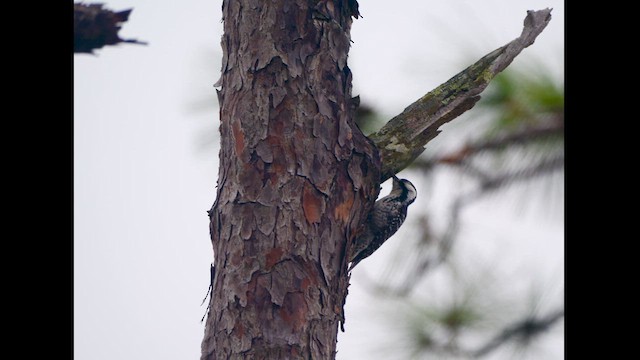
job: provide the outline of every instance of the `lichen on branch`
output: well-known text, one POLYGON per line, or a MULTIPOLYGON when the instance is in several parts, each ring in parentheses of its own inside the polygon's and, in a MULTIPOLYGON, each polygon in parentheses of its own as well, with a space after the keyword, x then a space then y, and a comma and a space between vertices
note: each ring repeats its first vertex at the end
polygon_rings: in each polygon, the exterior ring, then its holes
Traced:
POLYGON ((425 149, 426 144, 440 133, 439 127, 457 117, 474 106, 480 98, 480 94, 497 74, 504 70, 523 49, 531 45, 551 20, 551 8, 537 11, 528 11, 524 23, 524 30, 519 37, 505 45, 491 52, 446 82, 422 97, 410 105, 400 114, 391 119, 377 132, 369 135, 379 149, 382 161, 382 182, 406 167, 418 157, 425 149))

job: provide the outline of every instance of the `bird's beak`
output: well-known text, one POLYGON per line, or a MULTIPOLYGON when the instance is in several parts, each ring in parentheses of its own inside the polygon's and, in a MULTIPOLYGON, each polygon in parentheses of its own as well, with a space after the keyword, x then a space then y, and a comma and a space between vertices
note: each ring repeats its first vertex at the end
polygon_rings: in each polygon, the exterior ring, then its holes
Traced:
POLYGON ((400 187, 400 180, 395 174, 393 175, 392 176, 393 180, 392 185, 392 189, 399 189, 400 187))

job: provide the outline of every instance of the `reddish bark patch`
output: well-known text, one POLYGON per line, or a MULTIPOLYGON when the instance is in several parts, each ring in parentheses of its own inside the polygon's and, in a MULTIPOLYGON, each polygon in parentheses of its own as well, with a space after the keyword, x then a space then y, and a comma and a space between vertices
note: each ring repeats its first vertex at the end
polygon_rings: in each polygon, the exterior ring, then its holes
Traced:
POLYGON ((238 338, 242 338, 243 337, 245 333, 245 329, 242 323, 240 322, 236 322, 235 326, 234 324, 233 332, 238 338))
POLYGON ((277 247, 272 249, 266 254, 266 263, 265 265, 267 269, 271 269, 277 262, 281 260, 283 253, 284 255, 284 251, 281 247, 277 247))
POLYGON ((290 352, 293 357, 297 357, 301 355, 300 354, 297 346, 291 346, 290 351, 290 352))
POLYGON ((319 223, 320 221, 322 210, 322 202, 323 200, 321 196, 318 192, 314 190, 312 186, 307 183, 306 182, 303 189, 302 200, 302 204, 306 220, 310 223, 319 223))
POLYGON ((280 307, 278 311, 281 318, 285 324, 289 326, 293 333, 301 331, 306 323, 306 315, 308 310, 304 296, 302 293, 295 292, 286 294, 282 307, 280 307))
MULTIPOLYGON (((279 176, 279 175, 284 174, 285 170, 286 170, 285 165, 283 162, 279 161, 275 162, 274 162, 270 168, 272 170, 271 173, 272 174, 279 176)), ((272 175, 271 179, 277 179, 277 177, 273 176, 272 175)))
POLYGON ((238 121, 234 121, 232 125, 233 136, 235 140, 235 151, 238 156, 243 152, 245 147, 244 138, 244 133, 240 127, 240 122, 238 121))
POLYGON ((256 275, 255 272, 250 281, 246 285, 246 295, 247 303, 254 307, 261 316, 267 316, 268 312, 272 304, 271 296, 268 289, 270 285, 270 278, 264 276, 256 275))
POLYGON ((238 266, 241 264, 243 257, 241 253, 241 251, 234 251, 230 256, 230 264, 234 266, 238 266))
POLYGON ((336 220, 341 220, 343 224, 344 223, 347 223, 349 219, 354 201, 354 197, 353 196, 349 196, 345 201, 337 205, 334 211, 334 216, 336 220))
POLYGON ((302 280, 301 285, 301 289, 302 291, 306 291, 310 286, 312 283, 311 279, 308 277, 306 277, 302 280))

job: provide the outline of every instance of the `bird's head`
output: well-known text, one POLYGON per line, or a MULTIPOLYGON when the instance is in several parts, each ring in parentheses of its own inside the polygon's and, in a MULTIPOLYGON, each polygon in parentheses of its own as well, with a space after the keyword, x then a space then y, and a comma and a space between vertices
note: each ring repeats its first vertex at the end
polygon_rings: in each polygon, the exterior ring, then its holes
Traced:
POLYGON ((409 181, 405 179, 400 179, 393 174, 393 186, 391 194, 397 196, 400 201, 408 205, 414 202, 417 196, 417 192, 415 186, 409 181))

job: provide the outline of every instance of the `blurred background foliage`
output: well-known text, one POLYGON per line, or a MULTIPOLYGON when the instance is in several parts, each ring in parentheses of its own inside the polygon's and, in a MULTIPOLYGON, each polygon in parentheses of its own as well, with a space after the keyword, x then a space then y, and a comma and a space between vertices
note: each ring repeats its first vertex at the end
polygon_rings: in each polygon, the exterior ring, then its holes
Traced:
MULTIPOLYGON (((537 340, 563 321, 564 314, 562 277, 546 282, 542 280, 516 286, 528 288, 527 296, 514 298, 505 295, 514 284, 495 267, 477 264, 460 254, 454 243, 474 241, 474 234, 466 231, 461 212, 489 194, 494 201, 519 204, 542 203, 532 214, 541 228, 545 226, 544 213, 562 211, 564 179, 564 84, 549 76, 542 65, 531 68, 508 68, 491 83, 474 109, 455 120, 442 132, 443 141, 427 149, 402 176, 430 186, 420 187, 418 199, 409 211, 419 211, 418 221, 413 221, 409 237, 401 240, 407 245, 396 247, 393 263, 373 277, 363 274, 367 288, 373 297, 386 299, 390 316, 385 320, 398 332, 397 339, 386 344, 397 358, 420 359, 456 359, 489 358, 492 354, 501 359, 545 358, 535 346, 537 340), (467 184, 452 192, 446 190, 450 211, 445 216, 444 226, 432 226, 431 217, 428 204, 433 198, 423 194, 441 192, 435 180, 439 173, 452 171, 467 184), (514 183, 524 184, 513 191, 506 191, 514 183), (432 291, 413 291, 426 288, 432 291)), ((366 134, 380 128, 386 120, 373 108, 364 104, 358 113, 357 122, 366 134)), ((496 263, 510 260, 495 258, 496 263)))

